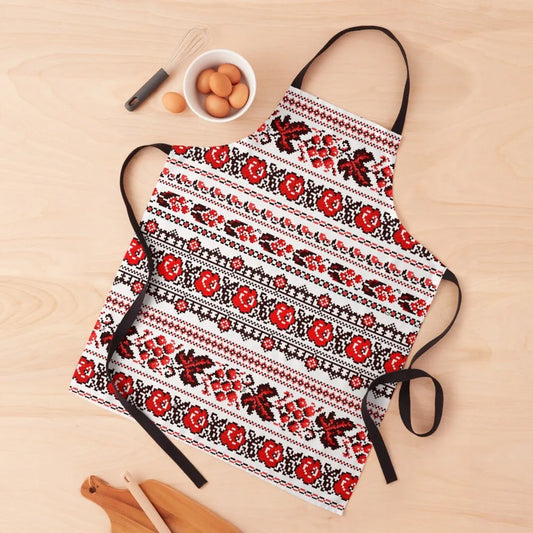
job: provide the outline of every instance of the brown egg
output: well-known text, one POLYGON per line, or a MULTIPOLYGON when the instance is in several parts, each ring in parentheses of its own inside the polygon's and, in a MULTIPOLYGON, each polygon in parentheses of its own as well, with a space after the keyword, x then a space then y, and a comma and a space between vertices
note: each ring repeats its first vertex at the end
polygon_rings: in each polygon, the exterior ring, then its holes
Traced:
POLYGON ((184 111, 186 107, 186 102, 184 98, 181 94, 174 92, 168 92, 164 94, 162 99, 162 103, 167 110, 173 113, 180 113, 184 111))
POLYGON ((202 71, 199 75, 197 79, 197 89, 200 93, 204 94, 208 94, 211 90, 209 84, 209 79, 211 75, 216 71, 211 68, 202 71))
POLYGON ((229 102, 233 108, 240 109, 246 104, 249 95, 249 91, 248 86, 243 83, 237 83, 233 88, 232 92, 229 97, 229 102))
POLYGON ((205 100, 205 108, 208 113, 213 116, 219 118, 226 117, 230 110, 230 106, 228 101, 224 98, 218 96, 214 94, 209 94, 205 100))
POLYGON ((219 72, 214 72, 209 78, 209 86, 213 93, 218 96, 223 97, 228 97, 232 90, 232 84, 230 80, 226 75, 219 72))
POLYGON ((239 83, 241 79, 241 73, 239 69, 235 65, 231 64, 223 64, 218 67, 218 72, 226 75, 230 80, 233 85, 239 83))

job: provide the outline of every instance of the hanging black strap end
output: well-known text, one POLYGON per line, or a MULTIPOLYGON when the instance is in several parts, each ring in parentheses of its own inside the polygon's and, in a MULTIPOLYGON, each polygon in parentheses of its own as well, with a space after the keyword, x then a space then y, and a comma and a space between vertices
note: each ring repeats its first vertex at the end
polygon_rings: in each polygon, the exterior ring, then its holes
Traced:
MULTIPOLYGON (((110 364, 117 349, 122 341, 127 337, 129 330, 140 310, 147 292, 153 271, 153 264, 151 250, 140 227, 126 193, 124 182, 125 170, 136 153, 147 147, 155 147, 170 156, 172 145, 160 143, 141 146, 133 150, 124 161, 120 175, 120 189, 131 225, 147 257, 147 273, 146 280, 142 289, 118 324, 108 347, 105 369, 108 383, 113 385, 113 375, 110 364)), ((123 407, 139 424, 199 489, 206 484, 207 480, 179 449, 171 442, 169 438, 147 414, 128 401, 120 392, 119 387, 114 387, 115 395, 123 407)))
POLYGON ((366 426, 369 439, 372 443, 387 483, 398 480, 386 446, 376 423, 369 412, 367 401, 368 396, 377 386, 386 384, 393 385, 401 383, 399 394, 399 409, 402 421, 410 432, 421 437, 426 437, 434 433, 438 427, 442 418, 444 399, 443 390, 438 380, 422 369, 412 368, 413 363, 430 348, 446 335, 456 320, 462 301, 462 293, 456 276, 447 268, 442 278, 456 285, 458 292, 457 306, 453 317, 445 329, 436 337, 424 345, 413 357, 409 366, 403 369, 383 374, 373 380, 363 398, 361 406, 362 416, 366 426), (435 391, 434 408, 434 418, 432 427, 424 432, 417 432, 412 428, 411 413, 410 383, 413 379, 429 378, 433 382, 435 391))
POLYGON ((387 484, 394 482, 398 479, 385 443, 381 434, 368 409, 367 398, 371 388, 369 388, 362 401, 362 416, 366 426, 368 437, 375 451, 387 484))

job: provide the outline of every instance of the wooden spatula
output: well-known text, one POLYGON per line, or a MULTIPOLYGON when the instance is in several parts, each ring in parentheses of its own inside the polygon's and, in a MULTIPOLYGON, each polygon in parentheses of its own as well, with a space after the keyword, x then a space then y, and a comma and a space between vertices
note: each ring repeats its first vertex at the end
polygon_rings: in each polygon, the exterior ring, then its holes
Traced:
MULTIPOLYGON (((156 480, 148 480, 139 484, 144 493, 153 505, 172 533, 242 533, 236 527, 209 509, 180 492, 156 480)), ((118 489, 112 486, 97 476, 91 475, 82 484, 81 493, 86 498, 101 506, 110 518, 113 533, 140 533, 157 532, 157 530, 130 492, 126 489, 118 489)))

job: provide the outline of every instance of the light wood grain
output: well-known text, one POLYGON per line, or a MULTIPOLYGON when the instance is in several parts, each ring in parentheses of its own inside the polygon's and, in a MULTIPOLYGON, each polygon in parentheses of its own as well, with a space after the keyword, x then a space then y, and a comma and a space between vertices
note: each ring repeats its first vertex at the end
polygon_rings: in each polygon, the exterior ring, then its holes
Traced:
POLYGON ((157 480, 147 480, 134 487, 135 493, 131 493, 129 489, 119 489, 112 486, 97 476, 89 476, 82 485, 81 493, 85 498, 101 507, 109 517, 112 533, 148 533, 152 532, 169 533, 203 533, 207 532, 228 533, 241 533, 237 528, 208 508, 182 493, 157 480), (145 507, 139 504, 139 492, 141 497, 154 507, 156 516, 154 518, 145 512, 145 507))
MULTIPOLYGON (((3 0, 0 7, 0 137, 2 154, 0 288, 2 444, 0 458, 2 501, 0 532, 110 531, 106 514, 78 494, 81 482, 92 472, 120 487, 120 473, 127 468, 140 479, 154 478, 171 485, 218 512, 246 533, 346 532, 350 531, 517 532, 533 528, 533 466, 531 301, 533 296, 532 199, 531 155, 533 6, 528 0, 369 1, 218 2, 212 1, 49 2, 3 0), (464 288, 464 307, 453 331, 417 364, 439 378, 445 390, 445 414, 437 434, 422 440, 403 429, 395 397, 382 427, 400 480, 386 486, 374 454, 370 458, 344 517, 335 516, 190 446, 184 451, 210 482, 199 491, 157 449, 136 423, 98 408, 68 392, 68 383, 132 234, 118 192, 118 173, 124 157, 137 145, 155 142, 209 145, 231 142, 250 133, 268 116, 299 69, 332 34, 346 26, 360 24, 379 24, 392 30, 406 47, 412 74, 411 98, 395 173, 395 204, 407 228, 458 274, 464 288), (183 68, 135 113, 126 112, 122 103, 164 62, 184 31, 199 22, 210 26, 212 47, 227 47, 243 54, 256 69, 258 94, 248 114, 233 123, 216 125, 202 121, 188 111, 178 117, 165 112, 159 99, 166 90, 180 90, 183 68)), ((394 43, 376 31, 348 35, 311 68, 303 88, 347 109, 390 128, 398 110, 404 78, 404 65, 394 43)), ((164 159, 154 151, 137 158, 128 177, 138 214, 143 211, 164 159)), ((455 295, 447 286, 438 295, 417 344, 439 331, 450 315, 455 295)), ((415 403, 420 427, 429 418, 430 389, 417 383, 415 403)))

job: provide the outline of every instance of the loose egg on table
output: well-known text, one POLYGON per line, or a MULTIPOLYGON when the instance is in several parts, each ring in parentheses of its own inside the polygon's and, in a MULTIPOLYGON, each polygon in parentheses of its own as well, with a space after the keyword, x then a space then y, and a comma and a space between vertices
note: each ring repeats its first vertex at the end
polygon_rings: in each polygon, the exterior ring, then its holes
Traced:
POLYGON ((184 111, 186 107, 186 103, 185 99, 181 94, 174 92, 168 92, 164 94, 162 99, 162 103, 167 110, 173 113, 180 113, 184 111))

